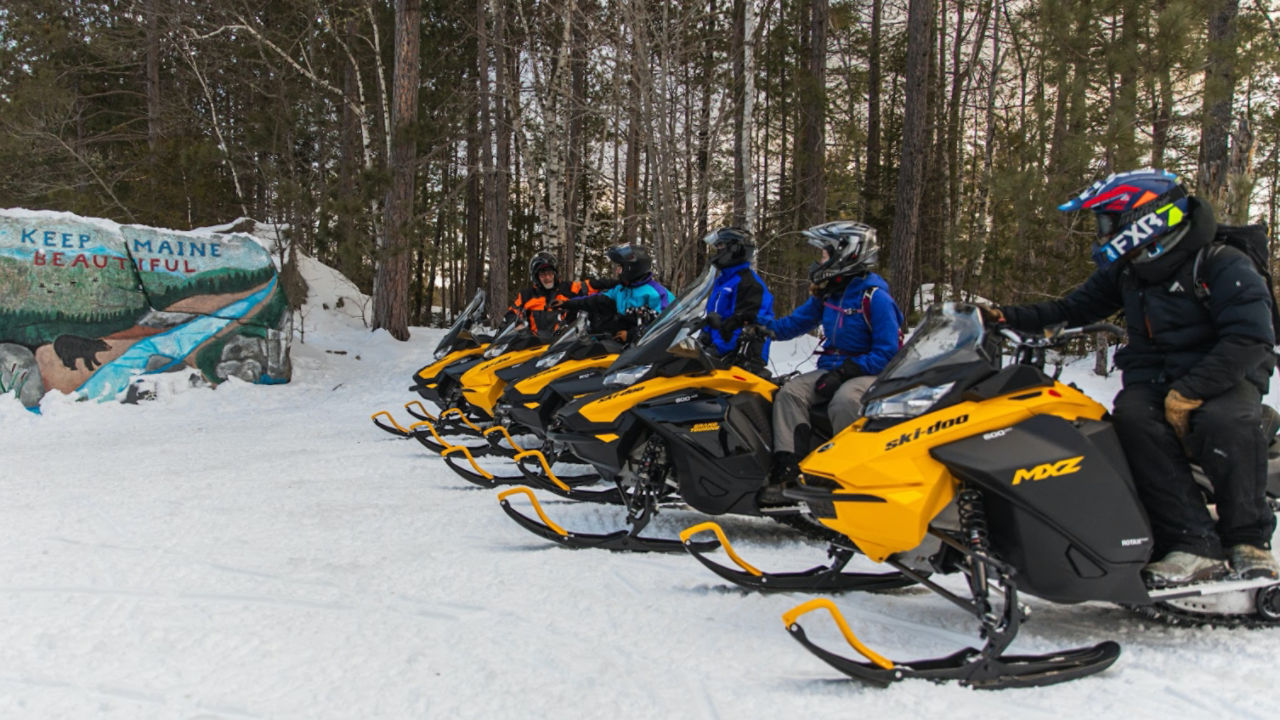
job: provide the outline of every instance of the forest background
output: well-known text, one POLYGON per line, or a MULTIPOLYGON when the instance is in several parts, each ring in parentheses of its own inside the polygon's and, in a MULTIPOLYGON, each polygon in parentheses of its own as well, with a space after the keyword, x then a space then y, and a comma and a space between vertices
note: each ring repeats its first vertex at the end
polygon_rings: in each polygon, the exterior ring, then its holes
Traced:
POLYGON ((562 258, 562 278, 609 273, 603 249, 628 240, 651 248, 665 283, 678 289, 705 265, 702 235, 726 223, 750 228, 760 242, 759 266, 784 312, 803 299, 811 254, 794 231, 831 219, 859 219, 879 229, 882 269, 901 301, 919 292, 974 293, 1009 303, 1056 296, 1088 276, 1092 222, 1054 207, 1105 173, 1149 165, 1175 171, 1228 222, 1276 222, 1280 204, 1280 10, 1274 0, 715 0, 683 3, 635 0, 221 0, 13 0, 0 10, 0 206, 62 210, 178 230, 250 217, 287 227, 283 259, 292 302, 301 303, 292 254, 302 251, 340 270, 373 298, 367 321, 403 340, 410 326, 441 322, 485 286, 496 309, 529 280, 525 268, 534 251, 549 247, 562 258))

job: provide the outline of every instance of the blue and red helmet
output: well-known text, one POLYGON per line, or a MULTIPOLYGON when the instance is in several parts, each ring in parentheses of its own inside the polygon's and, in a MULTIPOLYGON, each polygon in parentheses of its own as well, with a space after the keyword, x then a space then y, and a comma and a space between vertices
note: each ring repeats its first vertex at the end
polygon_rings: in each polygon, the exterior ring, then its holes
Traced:
POLYGON ((1060 211, 1093 210, 1097 223, 1097 239, 1092 257, 1099 267, 1106 267, 1140 248, 1147 248, 1145 259, 1154 259, 1168 250, 1172 244, 1161 241, 1186 220, 1188 205, 1186 191, 1175 174, 1163 170, 1144 169, 1108 175, 1058 207, 1060 211))

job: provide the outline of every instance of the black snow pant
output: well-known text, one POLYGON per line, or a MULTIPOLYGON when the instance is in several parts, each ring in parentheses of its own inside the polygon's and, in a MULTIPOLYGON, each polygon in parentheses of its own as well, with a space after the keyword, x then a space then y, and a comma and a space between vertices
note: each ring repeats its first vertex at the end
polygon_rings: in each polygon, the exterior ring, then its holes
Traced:
POLYGON ((1268 548, 1276 520, 1266 501, 1267 443, 1261 424, 1261 392, 1252 384, 1244 380, 1229 391, 1209 399, 1190 415, 1190 432, 1181 442, 1164 415, 1164 399, 1169 386, 1161 383, 1144 383, 1127 386, 1115 398, 1113 418, 1141 499, 1151 521, 1154 538, 1153 560, 1176 550, 1222 559, 1224 548, 1245 543, 1268 548), (1218 517, 1216 526, 1192 474, 1190 462, 1197 462, 1213 485, 1218 517))

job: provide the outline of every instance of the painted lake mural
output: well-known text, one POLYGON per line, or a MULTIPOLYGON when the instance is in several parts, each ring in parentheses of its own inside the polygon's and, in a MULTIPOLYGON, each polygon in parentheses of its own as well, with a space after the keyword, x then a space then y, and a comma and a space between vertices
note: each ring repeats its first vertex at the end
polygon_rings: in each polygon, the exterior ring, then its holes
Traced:
POLYGON ((132 399, 130 389, 141 376, 191 368, 212 385, 234 377, 253 383, 280 383, 289 381, 289 309, 270 254, 249 235, 172 231, 46 211, 0 210, 0 394, 15 394, 28 408, 36 408, 44 394, 54 390, 98 401, 132 399))

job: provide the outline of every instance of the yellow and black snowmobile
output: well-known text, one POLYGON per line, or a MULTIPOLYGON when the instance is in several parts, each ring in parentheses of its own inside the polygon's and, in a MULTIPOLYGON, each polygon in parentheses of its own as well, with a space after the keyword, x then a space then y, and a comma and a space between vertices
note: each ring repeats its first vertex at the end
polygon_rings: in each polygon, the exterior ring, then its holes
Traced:
POLYGON ((863 418, 801 461, 802 484, 786 494, 803 502, 823 525, 845 536, 870 559, 887 564, 976 616, 986 643, 939 658, 895 662, 862 645, 832 603, 823 597, 801 605, 783 615, 788 631, 808 649, 850 677, 881 685, 911 677, 956 681, 982 688, 1046 685, 1092 674, 1112 665, 1121 650, 1114 641, 1041 655, 1005 655, 1028 611, 1017 599, 1020 591, 1057 603, 1105 601, 1129 606, 1148 616, 1191 624, 1274 626, 1280 624, 1280 583, 1271 579, 1231 579, 1164 589, 1147 589, 1139 576, 1152 551, 1151 530, 1107 410, 1075 387, 1058 382, 1044 372, 1046 352, 1083 333, 1120 330, 1106 324, 1028 335, 1002 326, 988 332, 974 305, 945 303, 931 310, 921 327, 868 392, 863 418), (827 609, 861 659, 840 656, 807 639, 798 618, 818 608, 827 609), (932 573, 956 573, 967 577, 968 598, 929 579, 932 573), (1001 348, 1010 346, 1012 362, 1001 368, 1001 348))
MULTIPOLYGON (((474 438, 483 436, 484 431, 492 424, 494 403, 505 385, 508 370, 542 354, 548 348, 545 339, 530 330, 528 323, 517 315, 492 340, 480 355, 478 361, 465 360, 464 363, 446 368, 445 374, 451 377, 457 372, 456 384, 450 383, 448 394, 442 396, 441 400, 451 405, 438 416, 441 422, 425 421, 416 424, 412 435, 426 447, 442 454, 467 446, 459 444, 462 440, 451 441, 446 437, 452 435, 474 438)), ((483 452, 485 445, 470 449, 469 453, 483 452)))
POLYGON ((554 488, 597 482, 600 478, 596 474, 556 476, 549 468, 556 456, 545 440, 545 429, 553 414, 570 399, 601 388, 603 371, 616 359, 623 346, 607 334, 589 332, 587 313, 580 313, 567 330, 540 355, 499 373, 506 384, 494 407, 494 425, 484 430, 493 452, 514 459, 521 474, 510 476, 496 475, 479 466, 474 457, 489 452, 485 447, 474 453, 471 448, 449 452, 445 462, 463 478, 486 487, 540 480, 539 466, 525 463, 541 462, 554 480, 544 481, 554 488), (532 436, 536 450, 527 450, 516 441, 515 436, 532 436), (510 448, 500 445, 504 439, 510 448))
MULTIPOLYGON (((491 340, 490 336, 476 331, 483 322, 487 294, 482 289, 477 291, 435 348, 432 362, 415 373, 410 390, 419 394, 422 399, 436 404, 441 412, 456 405, 455 397, 458 390, 458 381, 463 371, 477 363, 491 340)), ((373 414, 371 418, 376 426, 392 434, 406 438, 412 437, 419 426, 404 427, 397 422, 388 411, 383 410, 373 414)), ((439 416, 428 411, 418 399, 405 404, 405 410, 418 421, 440 422, 439 416)))
MULTIPOLYGON (((498 495, 506 513, 528 530, 565 546, 647 551, 681 551, 682 540, 646 536, 641 534, 661 505, 682 503, 701 513, 765 516, 810 533, 823 533, 800 503, 763 507, 756 497, 768 478, 772 452, 771 404, 776 387, 751 344, 764 341, 761 327, 747 326, 737 352, 719 358, 698 339, 705 322, 705 302, 714 281, 714 268, 659 318, 635 346, 623 352, 609 370, 603 391, 573 400, 558 412, 547 431, 547 438, 592 467, 614 486, 612 496, 625 505, 627 529, 601 534, 568 531, 547 518, 530 488, 513 488, 498 495), (530 500, 537 518, 518 512, 509 500, 518 493, 530 500)), ((839 567, 822 575, 793 578, 797 588, 895 588, 907 583, 898 572, 868 574, 843 572, 839 567)), ((576 487, 562 496, 581 497, 576 487)), ((715 543, 692 543, 709 549, 715 543)))

